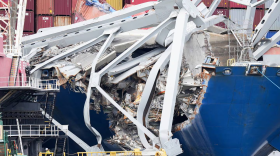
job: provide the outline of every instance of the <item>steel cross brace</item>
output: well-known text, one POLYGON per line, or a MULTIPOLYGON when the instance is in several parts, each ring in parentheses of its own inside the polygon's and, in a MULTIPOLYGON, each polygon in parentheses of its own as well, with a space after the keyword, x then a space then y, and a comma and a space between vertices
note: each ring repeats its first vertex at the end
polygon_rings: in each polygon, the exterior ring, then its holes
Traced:
MULTIPOLYGON (((87 127, 92 133, 96 136, 98 144, 98 147, 101 147, 102 137, 100 133, 94 128, 91 126, 90 119, 90 108, 89 110, 90 104, 90 99, 92 92, 92 91, 90 88, 87 93, 87 98, 84 107, 84 120, 87 127)), ((109 36, 105 42, 102 46, 94 60, 92 64, 92 71, 93 73, 96 69, 96 66, 98 59, 106 50, 109 46, 113 40, 114 38, 119 32, 120 27, 116 27, 118 28, 111 29, 107 31, 104 32, 104 34, 108 35, 109 33, 109 36)), ((92 83, 91 79, 90 82, 91 83, 92 83)))
POLYGON ((164 21, 159 25, 152 31, 134 44, 115 59, 106 66, 101 70, 97 73, 94 68, 100 55, 101 56, 103 52, 101 51, 100 50, 92 65, 92 71, 90 77, 90 82, 88 87, 87 98, 85 102, 85 106, 84 110, 85 116, 90 116, 86 114, 89 110, 89 106, 90 98, 92 91, 93 88, 95 88, 107 99, 120 111, 126 116, 139 128, 147 134, 147 136, 152 139, 154 144, 159 143, 159 142, 158 138, 139 122, 132 116, 127 112, 117 103, 100 87, 100 80, 102 76, 124 59, 137 49, 147 41, 161 30, 171 23, 176 19, 177 13, 178 12, 174 12, 169 18, 164 21))
POLYGON ((277 33, 273 35, 270 39, 270 41, 267 41, 264 43, 259 47, 258 48, 253 54, 254 58, 257 60, 264 54, 274 45, 280 40, 280 31, 277 32, 277 33))
MULTIPOLYGON (((153 92, 156 84, 156 80, 157 80, 159 74, 163 71, 165 67, 169 62, 170 55, 172 46, 169 46, 167 50, 164 52, 155 64, 152 69, 150 73, 144 89, 142 95, 141 100, 138 107, 137 112, 137 118, 138 122, 145 124, 144 121, 144 120, 148 114, 149 111, 148 110, 150 106, 151 101, 150 101, 154 94, 153 92)), ((141 141, 141 142, 146 149, 151 149, 153 148, 148 142, 145 136, 145 134, 139 127, 138 130, 138 134, 141 141)))
POLYGON ((251 43, 252 45, 250 46, 255 46, 263 37, 269 30, 272 25, 279 16, 279 12, 280 8, 279 0, 276 0, 271 6, 268 11, 262 19, 261 21, 255 29, 255 32, 252 38, 251 43))

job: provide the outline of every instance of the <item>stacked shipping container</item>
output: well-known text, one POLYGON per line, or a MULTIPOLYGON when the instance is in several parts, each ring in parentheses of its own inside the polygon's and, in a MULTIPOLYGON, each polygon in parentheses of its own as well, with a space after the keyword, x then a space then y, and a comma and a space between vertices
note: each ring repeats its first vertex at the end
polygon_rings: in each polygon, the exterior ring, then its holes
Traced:
POLYGON ((34 25, 35 17, 35 12, 34 14, 35 9, 35 5, 34 0, 27 0, 26 12, 25 16, 24 29, 23 36, 27 36, 31 34, 34 34, 35 30, 35 23, 34 25))
POLYGON ((54 27, 59 26, 63 26, 71 24, 72 0, 36 0, 36 21, 37 19, 36 26, 36 31, 37 31, 42 28, 54 27))

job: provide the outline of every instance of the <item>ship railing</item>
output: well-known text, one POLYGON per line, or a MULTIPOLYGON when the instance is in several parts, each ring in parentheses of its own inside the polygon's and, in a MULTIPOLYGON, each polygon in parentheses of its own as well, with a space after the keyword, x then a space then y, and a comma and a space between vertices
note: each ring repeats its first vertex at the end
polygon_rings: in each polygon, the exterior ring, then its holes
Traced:
MULTIPOLYGON (((19 136, 19 132, 21 137, 54 137, 59 136, 60 132, 64 132, 63 131, 59 129, 56 125, 42 124, 33 124, 27 125, 23 124, 25 125, 19 125, 19 131, 17 125, 3 125, 4 130, 6 131, 9 137, 19 136)), ((68 126, 66 125, 62 125, 65 127, 64 130, 67 129, 66 131, 68 130, 68 126)))
POLYGON ((44 80, 32 77, 18 76, 16 77, 0 77, 0 88, 13 87, 27 87, 39 89, 44 90, 59 90, 59 83, 57 79, 52 79, 44 80), (13 81, 10 81, 11 80, 13 81))

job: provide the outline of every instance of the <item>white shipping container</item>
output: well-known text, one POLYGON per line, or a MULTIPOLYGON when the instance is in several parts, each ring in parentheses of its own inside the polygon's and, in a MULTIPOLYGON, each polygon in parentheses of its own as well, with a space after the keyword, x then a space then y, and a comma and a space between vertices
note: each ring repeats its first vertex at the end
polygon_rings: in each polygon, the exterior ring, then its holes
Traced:
POLYGON ((246 10, 244 9, 230 9, 229 12, 229 16, 231 20, 240 26, 242 26, 245 18, 246 10))
MULTIPOLYGON (((280 17, 278 16, 276 20, 272 26, 271 26, 270 30, 280 30, 280 17)), ((266 14, 268 10, 266 10, 265 12, 266 14)))
POLYGON ((265 7, 266 9, 270 8, 270 7, 274 1, 275 0, 267 0, 269 1, 265 2, 265 7))

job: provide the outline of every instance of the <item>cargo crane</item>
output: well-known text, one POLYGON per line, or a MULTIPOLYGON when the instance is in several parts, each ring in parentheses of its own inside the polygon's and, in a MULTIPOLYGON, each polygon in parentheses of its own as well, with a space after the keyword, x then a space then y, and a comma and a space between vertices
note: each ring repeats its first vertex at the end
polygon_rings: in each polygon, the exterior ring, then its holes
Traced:
MULTIPOLYGON (((273 23, 279 15, 278 10, 280 6, 277 0, 272 5, 259 24, 251 37, 249 30, 253 27, 250 19, 254 18, 254 14, 257 6, 264 4, 266 0, 257 1, 255 0, 230 0, 247 6, 245 21, 242 26, 237 26, 225 17, 212 15, 221 0, 214 0, 209 9, 199 0, 162 0, 157 2, 148 2, 109 14, 102 16, 98 18, 67 26, 53 28, 41 29, 39 33, 23 38, 21 52, 22 56, 26 59, 36 56, 37 52, 55 46, 65 47, 82 42, 84 42, 36 65, 29 73, 34 77, 40 79, 45 67, 56 64, 60 60, 87 49, 102 41, 104 41, 96 56, 92 61, 89 82, 86 92, 87 98, 84 105, 84 118, 86 125, 91 132, 96 136, 98 144, 91 147, 86 144, 73 134, 68 135, 87 152, 99 152, 103 151, 101 143, 102 137, 98 131, 90 125, 90 101, 92 95, 98 92, 137 127, 139 137, 143 146, 150 155, 154 155, 160 149, 164 149, 168 155, 178 155, 183 152, 178 139, 172 137, 173 135, 171 131, 177 94, 179 87, 179 78, 182 62, 184 45, 190 38, 192 34, 210 27, 220 22, 225 22, 234 35, 234 36, 243 48, 240 63, 235 65, 243 66, 242 61, 243 55, 248 54, 251 63, 245 62, 247 66, 249 74, 259 74, 258 71, 262 74, 262 66, 256 61, 280 39, 280 32, 276 33, 272 38, 263 40, 263 37, 273 23), (149 52, 151 59, 144 63, 150 64, 154 64, 146 80, 146 86, 143 91, 137 111, 137 116, 136 118, 115 101, 111 94, 107 93, 101 86, 104 75, 113 75, 122 73, 118 78, 122 80, 131 75, 127 70, 134 72, 139 69, 134 69, 135 65, 146 59, 139 57, 129 62, 122 63, 129 55, 154 36, 156 36, 155 42, 163 47, 149 52), (162 73, 169 63, 169 70, 166 76, 166 88, 163 100, 161 120, 157 135, 145 126, 145 119, 153 97, 153 92, 160 73, 162 73), (106 50, 117 35, 136 29, 154 26, 156 27, 113 59, 110 59, 100 70, 100 62, 104 61, 104 55, 106 50), (128 19, 130 16, 150 9, 149 13, 128 19), (241 38, 238 33, 243 33, 247 34, 246 41, 241 44, 241 38), (235 30, 241 27, 243 32, 235 30), (252 68, 256 72, 250 73, 252 68)), ((203 68, 214 68, 218 63, 217 59, 209 57, 210 61, 206 61, 203 68)), ((204 74, 203 85, 207 86, 208 81, 207 74, 202 72, 204 74)), ((223 72, 224 75, 232 75, 232 70, 228 69, 223 72)), ((52 118, 52 122, 59 127, 59 123, 52 118)), ((187 82, 192 87, 197 86, 192 82, 187 82)), ((199 99, 202 102, 203 97, 199 99)))

